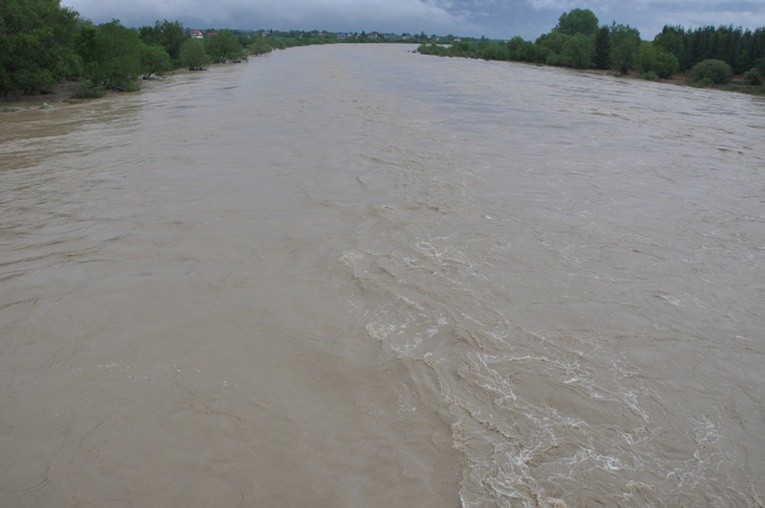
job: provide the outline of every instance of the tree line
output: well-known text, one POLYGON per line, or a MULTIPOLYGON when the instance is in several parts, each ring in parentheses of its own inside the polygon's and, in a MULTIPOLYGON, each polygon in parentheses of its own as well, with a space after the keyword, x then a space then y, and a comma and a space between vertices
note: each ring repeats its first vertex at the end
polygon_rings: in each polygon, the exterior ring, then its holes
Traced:
POLYGON ((177 21, 162 20, 137 29, 125 27, 117 20, 97 25, 80 17, 76 11, 60 6, 60 0, 1 0, 0 5, 0 97, 47 92, 59 81, 79 81, 82 86, 77 95, 81 97, 99 96, 107 89, 129 91, 139 89, 141 79, 179 68, 202 69, 210 63, 237 62, 254 55, 288 47, 343 42, 421 42, 418 51, 425 54, 519 61, 583 68, 613 69, 623 74, 637 72, 650 79, 667 78, 685 71, 699 83, 725 83, 735 74, 743 74, 748 83, 761 86, 765 79, 765 27, 750 31, 731 27, 705 27, 687 30, 679 26, 667 26, 651 41, 643 41, 638 30, 625 24, 601 25, 593 12, 587 9, 575 9, 561 15, 555 28, 531 42, 517 36, 505 42, 482 39, 462 39, 452 36, 401 35, 370 33, 337 34, 317 31, 302 32, 207 30, 204 39, 190 38, 190 30, 177 21))
POLYGON ((271 31, 205 30, 202 39, 190 37, 192 31, 177 21, 162 20, 136 29, 123 26, 117 19, 100 25, 81 18, 75 10, 60 6, 60 0, 0 0, 0 97, 49 92, 60 81, 77 81, 82 85, 74 97, 84 98, 101 96, 105 90, 132 91, 140 87, 141 78, 147 78, 180 68, 199 70, 211 63, 240 62, 248 57, 290 47, 343 42, 416 42, 454 40, 453 35, 445 39, 434 36, 402 34, 358 33, 339 34, 322 31, 271 31))
POLYGON ((81 97, 99 96, 107 89, 130 91, 140 88, 140 80, 178 68, 201 69, 210 63, 236 62, 246 59, 248 55, 259 54, 271 51, 272 47, 268 41, 256 34, 209 30, 204 39, 194 39, 189 36, 190 31, 179 22, 164 20, 136 29, 125 27, 117 20, 97 25, 80 17, 76 11, 60 6, 60 0, 1 0, 0 9, 0 97, 49 91, 57 82, 68 80, 78 81, 83 85, 77 95, 81 97))
POLYGON ((648 79, 669 78, 678 73, 688 71, 691 79, 702 84, 728 82, 736 74, 743 74, 746 82, 752 85, 761 85, 765 79, 765 27, 747 31, 729 26, 714 27, 710 26, 690 30, 677 26, 667 26, 651 41, 643 41, 638 30, 626 24, 599 25, 597 16, 589 9, 574 9, 561 15, 556 26, 548 33, 541 35, 533 43, 517 36, 505 42, 482 39, 478 41, 460 41, 449 45, 437 44, 422 44, 418 49, 419 53, 498 60, 519 61, 577 68, 611 69, 621 74, 636 72, 648 79))

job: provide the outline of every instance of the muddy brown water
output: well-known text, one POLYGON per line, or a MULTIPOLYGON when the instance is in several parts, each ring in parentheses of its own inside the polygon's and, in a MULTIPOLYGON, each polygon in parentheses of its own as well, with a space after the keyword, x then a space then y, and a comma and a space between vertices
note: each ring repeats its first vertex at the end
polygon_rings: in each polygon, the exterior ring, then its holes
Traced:
POLYGON ((141 92, 81 104, 0 115, 0 506, 763 506, 765 483, 765 100, 746 96, 513 64, 420 56, 406 46, 336 46, 284 50, 243 64, 175 77, 141 92))

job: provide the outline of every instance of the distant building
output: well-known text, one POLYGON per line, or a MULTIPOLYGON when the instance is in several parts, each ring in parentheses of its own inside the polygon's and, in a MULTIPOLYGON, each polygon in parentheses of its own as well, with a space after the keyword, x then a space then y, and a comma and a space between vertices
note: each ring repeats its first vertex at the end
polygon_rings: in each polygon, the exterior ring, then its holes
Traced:
POLYGON ((202 31, 198 30, 191 30, 189 34, 191 38, 196 39, 200 39, 204 38, 204 35, 202 31))

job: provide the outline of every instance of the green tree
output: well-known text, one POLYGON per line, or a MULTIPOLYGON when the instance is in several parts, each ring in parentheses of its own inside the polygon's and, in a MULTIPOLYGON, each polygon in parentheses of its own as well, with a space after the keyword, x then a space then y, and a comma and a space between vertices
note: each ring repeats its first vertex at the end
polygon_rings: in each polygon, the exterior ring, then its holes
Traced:
POLYGON ((141 53, 140 57, 141 63, 141 67, 144 79, 148 79, 154 74, 158 75, 170 70, 173 68, 173 63, 168 53, 162 46, 141 44, 141 53))
POLYGON ((258 36, 252 36, 249 41, 246 47, 247 51, 252 55, 258 55, 268 53, 272 51, 272 48, 270 44, 264 37, 258 36))
POLYGON ((641 41, 640 31, 626 24, 617 24, 614 22, 610 27, 610 35, 612 48, 615 48, 621 45, 626 41, 630 41, 636 48, 641 41))
POLYGON ((595 67, 599 69, 609 69, 611 60, 611 48, 612 50, 610 35, 610 29, 606 26, 602 26, 596 34, 594 45, 595 45, 593 62, 595 67))
POLYGON ((554 27, 553 31, 559 33, 572 36, 577 34, 590 35, 594 34, 598 29, 599 21, 595 14, 590 9, 575 9, 563 14, 559 17, 558 24, 554 27))
POLYGON ((611 59, 611 67, 622 75, 626 75, 634 66, 635 54, 642 41, 638 30, 626 24, 616 24, 614 21, 610 27, 610 36, 612 48, 611 59))
POLYGON ((180 60, 182 65, 190 70, 202 70, 210 61, 209 57, 205 51, 204 43, 199 40, 187 39, 180 48, 180 60))
POLYGON ((561 56, 563 65, 584 69, 592 66, 594 51, 593 39, 580 33, 572 36, 563 44, 561 56))
POLYGON ((0 97, 13 93, 36 93, 44 90, 60 79, 72 77, 77 73, 79 64, 76 54, 72 48, 77 33, 76 12, 60 6, 59 0, 1 0, 0 5, 0 97))
POLYGON ((138 79, 141 75, 141 41, 136 31, 123 26, 117 19, 93 28, 87 24, 82 27, 77 46, 83 61, 85 68, 84 76, 94 85, 121 91, 133 91, 139 88, 138 79))
POLYGON ((525 40, 519 36, 515 36, 507 42, 508 57, 510 60, 523 61, 529 61, 527 62, 535 61, 536 51, 533 43, 525 40))
POLYGON ((654 39, 654 44, 665 51, 673 55, 678 59, 681 69, 688 69, 685 62, 686 56, 686 52, 684 36, 684 32, 681 28, 665 26, 662 30, 654 39))
POLYGON ((220 63, 241 61, 246 58, 246 54, 238 38, 229 30, 224 30, 205 39, 205 51, 214 63, 220 63))
POLYGON ((563 45, 569 36, 560 33, 554 32, 543 34, 536 39, 535 44, 545 48, 556 53, 560 53, 563 45))
POLYGON ((654 73, 657 77, 666 79, 679 71, 679 66, 678 59, 673 55, 667 52, 662 48, 653 43, 647 42, 642 42, 635 54, 635 66, 640 73, 647 74, 654 73))
POLYGON ((142 41, 149 45, 159 45, 163 47, 173 61, 179 60, 180 56, 180 47, 188 37, 182 24, 178 21, 170 21, 164 19, 161 21, 156 21, 154 26, 144 26, 139 29, 139 33, 142 41))
POLYGON ((639 42, 631 38, 626 38, 612 50, 611 63, 613 69, 623 75, 626 75, 634 65, 635 54, 639 46, 639 42))
POLYGON ((142 71, 141 61, 142 45, 137 32, 121 25, 118 19, 95 27, 88 23, 83 25, 77 40, 77 49, 84 63, 84 76, 94 86, 124 91, 133 91, 139 88, 138 79, 142 71))

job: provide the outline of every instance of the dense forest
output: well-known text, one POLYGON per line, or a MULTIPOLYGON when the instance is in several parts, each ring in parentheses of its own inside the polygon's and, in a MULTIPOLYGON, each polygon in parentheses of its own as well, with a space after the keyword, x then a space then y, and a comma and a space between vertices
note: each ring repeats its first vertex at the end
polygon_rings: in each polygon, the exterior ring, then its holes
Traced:
POLYGON ((729 26, 714 27, 708 26, 691 30, 676 26, 667 26, 651 41, 643 41, 638 30, 625 24, 600 25, 597 16, 589 9, 575 9, 561 15, 557 25, 548 33, 542 35, 532 42, 517 36, 506 42, 487 40, 458 41, 451 44, 422 44, 417 51, 424 54, 526 62, 577 68, 611 69, 621 74, 636 72, 648 79, 668 78, 686 71, 692 81, 701 84, 723 84, 731 81, 734 75, 742 75, 744 83, 756 86, 760 92, 765 78, 765 27, 753 31, 729 26))

